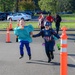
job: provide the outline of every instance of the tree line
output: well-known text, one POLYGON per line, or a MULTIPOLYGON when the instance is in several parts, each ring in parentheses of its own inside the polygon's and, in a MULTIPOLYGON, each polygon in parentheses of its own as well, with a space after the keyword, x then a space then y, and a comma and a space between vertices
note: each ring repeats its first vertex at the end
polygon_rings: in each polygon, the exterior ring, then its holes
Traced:
POLYGON ((71 12, 75 12, 74 8, 75 10, 75 0, 0 0, 0 11, 5 12, 11 12, 15 11, 15 12, 29 10, 37 10, 50 11, 54 13, 61 12, 69 12, 67 11, 71 12))

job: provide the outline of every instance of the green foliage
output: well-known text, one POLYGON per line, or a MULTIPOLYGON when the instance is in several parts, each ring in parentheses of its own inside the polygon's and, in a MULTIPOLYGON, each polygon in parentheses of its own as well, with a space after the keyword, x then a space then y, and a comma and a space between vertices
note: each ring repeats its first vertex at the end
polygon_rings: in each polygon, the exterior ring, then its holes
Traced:
MULTIPOLYGON (((71 0, 40 0, 39 3, 38 3, 41 9, 42 10, 51 11, 53 13, 62 12, 63 11, 67 12, 68 11, 73 11, 71 10, 72 8, 72 4, 71 0)), ((74 0, 72 0, 72 1, 73 1, 74 0)))
POLYGON ((0 0, 0 10, 4 12, 11 11, 13 10, 14 2, 14 0, 0 0))
POLYGON ((33 1, 28 1, 22 0, 24 1, 19 2, 19 10, 34 10, 36 6, 35 5, 33 1))
POLYGON ((42 11, 43 10, 48 11, 54 13, 56 13, 58 10, 58 6, 57 8, 58 1, 56 0, 40 0, 39 3, 38 3, 42 11))

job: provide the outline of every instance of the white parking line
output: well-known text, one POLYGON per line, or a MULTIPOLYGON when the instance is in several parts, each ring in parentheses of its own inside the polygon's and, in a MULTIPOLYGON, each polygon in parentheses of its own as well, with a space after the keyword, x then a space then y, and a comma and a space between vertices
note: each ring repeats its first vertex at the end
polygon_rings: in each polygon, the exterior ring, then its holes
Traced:
POLYGON ((75 61, 75 59, 70 56, 68 56, 74 63, 75 61))

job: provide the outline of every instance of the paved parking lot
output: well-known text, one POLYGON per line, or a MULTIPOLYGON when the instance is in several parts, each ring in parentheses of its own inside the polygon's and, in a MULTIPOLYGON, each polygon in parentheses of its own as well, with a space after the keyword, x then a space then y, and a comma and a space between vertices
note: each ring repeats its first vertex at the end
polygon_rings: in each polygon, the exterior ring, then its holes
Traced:
MULTIPOLYGON (((19 43, 16 43, 15 40, 15 35, 14 35, 12 30, 10 33, 10 38, 12 43, 6 43, 6 31, 0 31, 0 75, 60 75, 60 51, 58 51, 56 46, 55 44, 55 49, 54 56, 55 54, 55 59, 50 62, 52 63, 47 63, 47 58, 45 54, 44 46, 42 46, 43 40, 41 37, 35 38, 33 38, 33 42, 30 44, 32 56, 32 59, 30 60, 28 60, 28 56, 27 55, 25 47, 24 50, 25 54, 23 59, 19 59, 19 43)), ((74 39, 75 41, 75 37, 74 30, 72 33, 71 31, 69 32, 69 31, 67 32, 68 36, 68 46, 67 50, 68 54, 68 75, 72 75, 70 74, 74 75, 75 71, 75 44, 74 39)), ((34 31, 34 35, 36 33, 38 33, 38 31, 34 31)), ((60 34, 61 36, 61 32, 60 30, 60 34)), ((56 43, 58 42, 60 41, 56 41, 56 43)))

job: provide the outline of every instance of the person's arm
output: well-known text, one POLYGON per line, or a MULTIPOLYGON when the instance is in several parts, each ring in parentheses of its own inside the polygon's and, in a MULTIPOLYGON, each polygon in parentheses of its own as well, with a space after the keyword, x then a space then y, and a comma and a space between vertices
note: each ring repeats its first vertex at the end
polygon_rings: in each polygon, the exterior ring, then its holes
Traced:
POLYGON ((60 37, 52 28, 52 34, 59 39, 60 37))
POLYGON ((30 36, 32 37, 33 36, 33 32, 30 32, 30 36))
POLYGON ((14 30, 14 34, 16 35, 16 42, 18 42, 18 33, 17 26, 14 30))
POLYGON ((39 32, 39 33, 32 36, 33 37, 38 37, 42 35, 42 31, 39 32))

